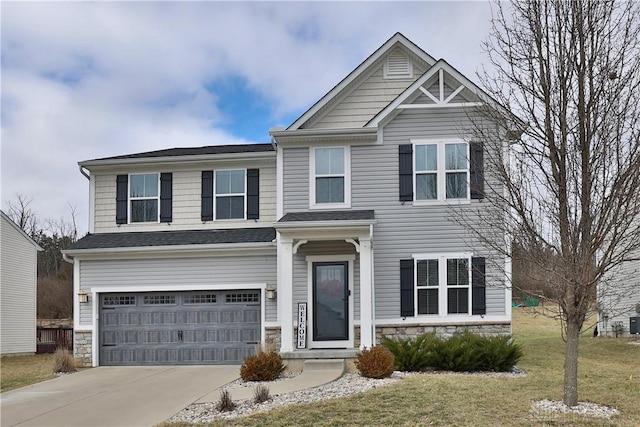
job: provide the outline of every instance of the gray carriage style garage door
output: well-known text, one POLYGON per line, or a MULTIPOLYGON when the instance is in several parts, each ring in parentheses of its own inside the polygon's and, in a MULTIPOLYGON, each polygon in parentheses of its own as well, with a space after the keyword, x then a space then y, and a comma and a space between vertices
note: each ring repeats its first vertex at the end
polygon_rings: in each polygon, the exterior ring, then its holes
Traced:
POLYGON ((233 291, 154 292, 144 293, 109 293, 100 295, 99 343, 100 349, 100 365, 153 365, 176 364, 240 364, 246 356, 254 354, 261 337, 261 311, 259 290, 233 291))

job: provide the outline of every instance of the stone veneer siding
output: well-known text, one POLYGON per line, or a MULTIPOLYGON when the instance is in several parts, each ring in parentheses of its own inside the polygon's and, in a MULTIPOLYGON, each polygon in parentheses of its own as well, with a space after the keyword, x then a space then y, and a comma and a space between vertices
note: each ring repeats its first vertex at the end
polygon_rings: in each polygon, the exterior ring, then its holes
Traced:
POLYGON ((74 357, 81 362, 83 367, 92 367, 92 332, 81 331, 83 332, 74 332, 74 357))

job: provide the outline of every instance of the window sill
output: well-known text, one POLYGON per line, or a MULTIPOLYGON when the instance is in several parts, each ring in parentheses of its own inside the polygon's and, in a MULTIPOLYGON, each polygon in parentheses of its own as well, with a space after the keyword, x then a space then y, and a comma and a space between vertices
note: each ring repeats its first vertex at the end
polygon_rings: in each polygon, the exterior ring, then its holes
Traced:
POLYGON ((342 209, 350 209, 351 207, 350 203, 323 203, 319 204, 310 204, 309 209, 323 210, 342 209))

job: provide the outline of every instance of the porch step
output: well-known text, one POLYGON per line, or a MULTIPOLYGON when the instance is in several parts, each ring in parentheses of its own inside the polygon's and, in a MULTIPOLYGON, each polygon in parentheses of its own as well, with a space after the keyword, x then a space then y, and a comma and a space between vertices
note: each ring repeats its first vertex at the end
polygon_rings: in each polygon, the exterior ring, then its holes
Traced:
POLYGON ((314 371, 328 371, 326 370, 339 371, 342 375, 345 371, 345 359, 313 359, 304 361, 302 370, 303 372, 314 371))

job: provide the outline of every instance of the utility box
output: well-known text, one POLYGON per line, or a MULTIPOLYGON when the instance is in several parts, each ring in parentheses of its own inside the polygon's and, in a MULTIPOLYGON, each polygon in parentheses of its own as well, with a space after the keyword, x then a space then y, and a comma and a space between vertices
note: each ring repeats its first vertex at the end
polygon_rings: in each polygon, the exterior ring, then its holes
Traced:
POLYGON ((629 321, 630 321, 629 333, 632 334, 640 334, 640 317, 630 317, 629 321))

